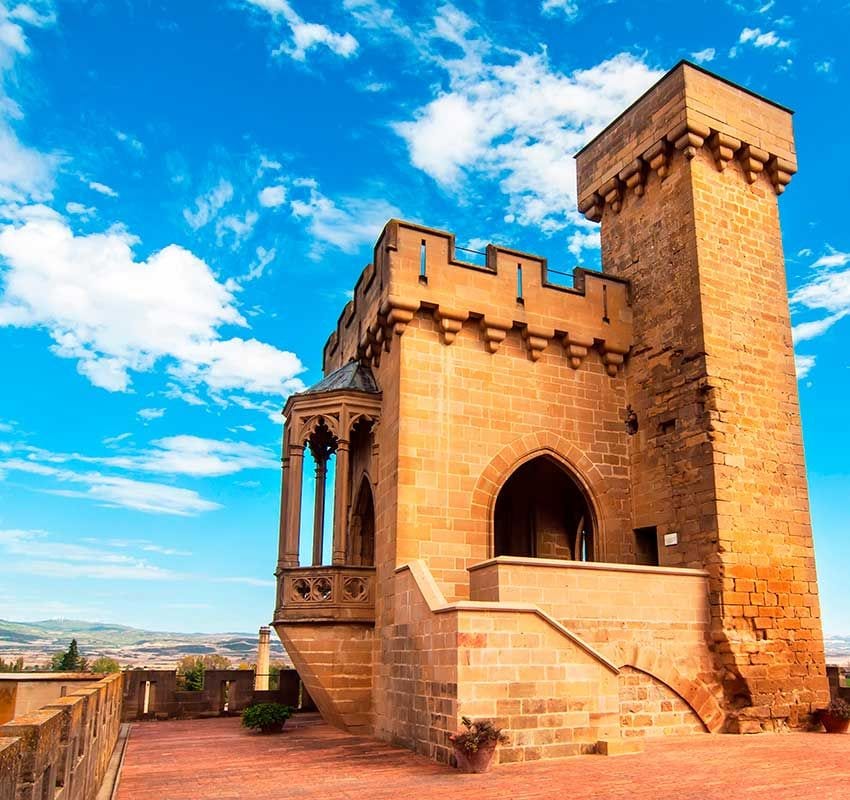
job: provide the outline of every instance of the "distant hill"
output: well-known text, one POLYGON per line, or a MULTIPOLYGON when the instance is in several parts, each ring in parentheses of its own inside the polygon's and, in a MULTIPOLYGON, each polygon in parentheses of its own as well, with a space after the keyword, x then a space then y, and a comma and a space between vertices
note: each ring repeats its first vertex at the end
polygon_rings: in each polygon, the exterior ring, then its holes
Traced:
MULTIPOLYGON (((0 620, 0 656, 6 660, 22 656, 27 665, 38 665, 46 663, 54 653, 66 649, 71 639, 76 638, 83 656, 90 657, 106 656, 117 659, 122 666, 146 666, 150 668, 172 668, 180 658, 186 655, 219 654, 232 660, 235 665, 256 660, 257 635, 238 632, 209 633, 183 633, 143 630, 126 626, 78 620, 53 619, 33 622, 20 622, 0 620)), ((272 661, 290 663, 277 637, 272 636, 271 651, 272 661)))

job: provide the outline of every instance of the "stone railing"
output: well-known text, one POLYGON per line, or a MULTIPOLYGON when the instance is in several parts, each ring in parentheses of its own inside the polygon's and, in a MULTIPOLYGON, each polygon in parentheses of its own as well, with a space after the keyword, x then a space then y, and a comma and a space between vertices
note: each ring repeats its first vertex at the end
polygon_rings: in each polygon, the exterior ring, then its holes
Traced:
POLYGON ((275 616, 275 622, 324 621, 355 622, 374 622, 374 567, 331 565, 315 567, 303 567, 283 570, 278 579, 278 601, 275 616))
POLYGON ((16 717, 0 727, 0 798, 20 800, 94 800, 102 783, 118 737, 122 712, 122 674, 118 673, 99 680, 94 675, 90 684, 49 702, 40 708, 16 717))

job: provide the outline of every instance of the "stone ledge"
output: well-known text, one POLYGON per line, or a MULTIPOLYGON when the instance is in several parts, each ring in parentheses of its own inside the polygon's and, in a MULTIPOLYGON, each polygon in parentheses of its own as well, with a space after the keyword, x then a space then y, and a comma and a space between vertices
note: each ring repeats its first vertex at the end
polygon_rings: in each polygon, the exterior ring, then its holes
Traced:
POLYGON ((644 749, 643 742, 635 738, 630 739, 605 739, 599 740, 596 744, 596 754, 607 756, 614 756, 641 753, 644 749))
POLYGON ((468 567, 467 571, 471 572, 493 566, 515 566, 589 570, 638 573, 658 575, 678 575, 696 577, 709 577, 709 573, 705 570, 686 568, 637 565, 602 562, 587 562, 553 559, 506 556, 498 556, 468 567))

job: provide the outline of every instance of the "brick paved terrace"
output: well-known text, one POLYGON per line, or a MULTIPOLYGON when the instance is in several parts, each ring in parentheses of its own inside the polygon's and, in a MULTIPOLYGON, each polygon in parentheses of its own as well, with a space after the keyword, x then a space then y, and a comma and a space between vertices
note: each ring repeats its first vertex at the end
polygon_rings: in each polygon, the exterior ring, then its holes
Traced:
POLYGON ((749 800, 814 797, 824 800, 850 798, 850 735, 802 734, 764 734, 756 736, 706 735, 647 741, 644 753, 614 757, 584 756, 555 761, 497 767, 489 775, 467 776, 407 751, 341 732, 309 714, 291 719, 282 735, 264 736, 244 731, 238 718, 138 723, 133 725, 121 777, 118 800, 207 800, 258 800, 290 798, 301 800, 382 800, 386 798, 441 799, 468 794, 524 800, 568 796, 572 800, 616 800, 620 798, 727 800, 740 797, 749 800))

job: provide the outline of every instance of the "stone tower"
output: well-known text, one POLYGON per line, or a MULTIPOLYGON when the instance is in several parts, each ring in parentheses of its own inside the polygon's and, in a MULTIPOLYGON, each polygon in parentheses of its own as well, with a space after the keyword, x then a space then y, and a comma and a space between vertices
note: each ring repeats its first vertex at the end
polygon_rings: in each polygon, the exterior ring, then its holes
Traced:
POLYGON ((601 223, 603 272, 575 269, 571 285, 555 282, 544 258, 491 244, 474 264, 449 233, 398 220, 388 221, 324 350, 324 379, 286 402, 275 628, 324 718, 343 728, 406 745, 444 762, 453 758, 450 739, 462 716, 491 717, 510 731, 512 745, 499 751, 503 762, 557 757, 612 747, 611 739, 701 732, 774 730, 799 725, 828 698, 777 203, 796 168, 790 112, 685 62, 676 67, 577 155, 580 210, 601 223), (315 467, 312 525, 301 527, 305 461, 315 467))
POLYGON ((601 221, 603 272, 629 280, 634 308, 634 341, 626 371, 627 397, 639 420, 639 434, 629 439, 632 527, 657 526, 665 564, 706 568, 710 574, 711 637, 730 714, 729 727, 744 731, 798 722, 814 699, 825 699, 824 657, 777 197, 797 170, 790 111, 685 62, 677 66, 577 155, 579 207, 590 219, 601 221))

